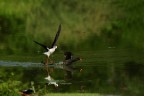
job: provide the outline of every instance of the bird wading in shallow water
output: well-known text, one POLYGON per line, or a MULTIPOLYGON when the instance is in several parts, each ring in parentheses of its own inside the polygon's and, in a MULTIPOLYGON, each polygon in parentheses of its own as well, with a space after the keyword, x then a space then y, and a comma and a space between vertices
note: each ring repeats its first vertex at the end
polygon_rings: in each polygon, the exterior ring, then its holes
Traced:
POLYGON ((50 60, 49 56, 50 58, 50 55, 54 53, 57 47, 56 44, 57 41, 61 31, 61 25, 59 25, 59 27, 54 39, 53 43, 52 43, 51 47, 46 46, 36 41, 34 41, 35 43, 43 47, 43 48, 47 51, 42 54, 45 54, 50 60))

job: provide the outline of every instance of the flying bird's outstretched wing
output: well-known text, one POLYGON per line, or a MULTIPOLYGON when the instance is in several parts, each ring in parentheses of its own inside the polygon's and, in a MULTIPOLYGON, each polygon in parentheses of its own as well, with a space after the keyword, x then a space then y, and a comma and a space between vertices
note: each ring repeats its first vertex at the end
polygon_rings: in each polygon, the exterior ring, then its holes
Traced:
POLYGON ((61 24, 60 24, 57 32, 55 36, 55 38, 52 44, 51 48, 55 45, 58 39, 59 35, 61 31, 61 24))
POLYGON ((34 40, 35 43, 41 46, 45 49, 48 50, 48 47, 42 44, 35 41, 34 40))

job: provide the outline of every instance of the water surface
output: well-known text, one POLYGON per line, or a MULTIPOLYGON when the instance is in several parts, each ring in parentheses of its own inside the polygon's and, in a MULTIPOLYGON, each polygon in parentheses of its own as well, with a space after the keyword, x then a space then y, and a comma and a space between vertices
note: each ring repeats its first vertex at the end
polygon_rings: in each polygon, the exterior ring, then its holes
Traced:
MULTIPOLYGON (((44 79, 47 75, 47 72, 43 66, 42 62, 38 62, 32 61, 35 58, 39 59, 36 61, 41 61, 42 58, 32 57, 33 59, 29 60, 30 61, 23 59, 19 61, 1 60, 0 62, 1 76, 0 78, 2 83, 5 80, 13 78, 13 80, 17 80, 27 84, 30 86, 30 82, 33 81, 36 90, 44 89, 49 91, 50 92, 84 92, 89 93, 89 92, 93 93, 112 94, 119 95, 126 94, 136 96, 134 95, 139 95, 143 94, 144 82, 144 59, 143 61, 144 56, 143 53, 141 53, 127 49, 108 49, 106 50, 90 51, 86 51, 74 52, 75 56, 80 56, 84 59, 75 63, 70 68, 75 69, 72 71, 65 70, 61 68, 53 68, 49 69, 50 73, 51 76, 58 82, 59 86, 60 87, 56 88, 52 85, 46 85, 47 81, 44 79), (13 76, 10 75, 13 74, 13 76)), ((54 56, 55 63, 59 62, 63 60, 62 54, 60 52, 59 54, 54 56)))

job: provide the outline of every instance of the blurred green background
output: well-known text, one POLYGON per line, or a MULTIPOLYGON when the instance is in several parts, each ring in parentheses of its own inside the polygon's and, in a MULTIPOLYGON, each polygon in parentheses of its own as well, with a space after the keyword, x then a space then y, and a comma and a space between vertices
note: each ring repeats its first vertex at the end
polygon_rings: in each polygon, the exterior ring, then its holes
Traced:
POLYGON ((144 0, 138 0, 134 1, 130 0, 0 0, 0 50, 1 54, 6 53, 12 54, 25 53, 34 53, 42 49, 32 41, 34 40, 38 41, 42 43, 50 46, 52 42, 56 32, 59 24, 62 24, 62 30, 57 45, 59 46, 57 50, 95 50, 99 48, 114 48, 112 47, 125 48, 144 49, 144 34, 143 30, 144 20, 144 0))

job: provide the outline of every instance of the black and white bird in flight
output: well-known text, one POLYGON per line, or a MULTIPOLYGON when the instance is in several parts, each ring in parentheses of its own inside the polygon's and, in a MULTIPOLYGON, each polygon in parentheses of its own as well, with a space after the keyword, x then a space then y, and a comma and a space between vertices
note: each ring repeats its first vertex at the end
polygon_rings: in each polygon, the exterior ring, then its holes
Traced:
POLYGON ((49 57, 56 49, 57 48, 56 43, 60 34, 61 30, 61 25, 60 23, 58 30, 56 34, 53 42, 51 46, 52 47, 49 47, 37 42, 38 41, 34 41, 35 43, 41 46, 45 49, 46 49, 46 52, 43 53, 47 56, 48 56, 49 59, 49 57))

